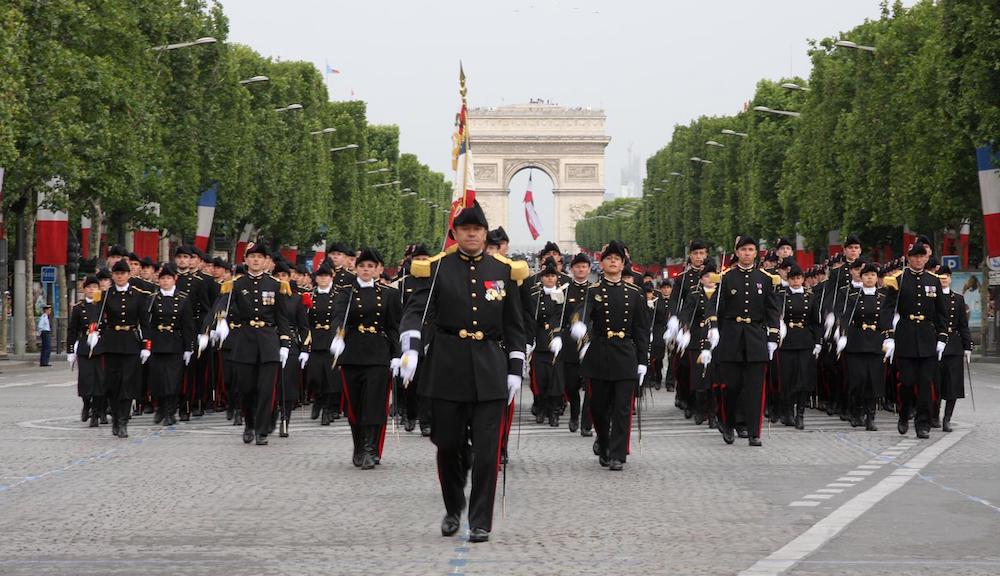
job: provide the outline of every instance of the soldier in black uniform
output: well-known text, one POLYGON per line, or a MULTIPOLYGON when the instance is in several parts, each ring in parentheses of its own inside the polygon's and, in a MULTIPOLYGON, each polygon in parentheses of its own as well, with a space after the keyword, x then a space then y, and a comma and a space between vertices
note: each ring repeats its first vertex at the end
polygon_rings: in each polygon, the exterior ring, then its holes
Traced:
POLYGON ((353 249, 345 243, 341 242, 334 242, 327 248, 328 258, 331 263, 334 274, 333 279, 334 292, 338 292, 343 288, 351 286, 355 278, 355 274, 350 270, 351 260, 354 254, 353 249))
POLYGON ((776 355, 777 382, 782 402, 772 408, 778 410, 783 424, 793 425, 798 429, 804 429, 804 413, 810 397, 816 390, 816 361, 821 350, 822 327, 817 318, 818 298, 804 288, 804 274, 798 265, 792 264, 786 275, 788 286, 778 294, 782 309, 780 345, 776 355))
POLYGON ((314 420, 321 417, 321 425, 327 426, 340 416, 343 390, 343 382, 339 373, 333 369, 333 358, 329 351, 334 335, 339 327, 333 321, 334 286, 333 281, 334 274, 330 262, 323 262, 315 273, 316 286, 311 293, 312 305, 308 310, 308 321, 312 338, 310 355, 306 368, 308 387, 314 397, 310 416, 314 420))
POLYGON ((718 343, 718 330, 714 327, 716 323, 717 295, 717 287, 720 277, 713 262, 709 261, 700 270, 700 284, 691 290, 679 315, 682 336, 678 339, 683 343, 687 342, 686 351, 679 349, 679 361, 687 363, 692 395, 691 407, 695 425, 702 425, 707 418, 711 427, 716 425, 715 414, 717 410, 712 393, 713 387, 718 381, 716 365, 711 363, 711 352, 718 343))
POLYGON ((931 420, 933 379, 936 375, 938 358, 946 348, 948 313, 940 282, 935 274, 923 270, 930 255, 925 245, 917 242, 907 251, 907 268, 884 279, 886 300, 881 312, 884 326, 893 326, 886 331, 886 339, 883 345, 890 360, 894 358, 899 372, 897 388, 899 418, 897 428, 900 434, 905 435, 909 428, 910 406, 916 404, 915 426, 918 438, 929 438, 931 420))
POLYGON ((150 391, 157 405, 154 423, 163 423, 168 426, 175 424, 175 413, 178 393, 183 376, 184 366, 191 362, 195 344, 195 326, 187 296, 176 288, 177 271, 173 265, 166 263, 158 272, 159 286, 150 299, 146 312, 148 316, 150 350, 152 354, 148 363, 150 391))
POLYGON ((837 351, 842 353, 848 396, 851 426, 861 426, 862 420, 867 431, 876 431, 875 414, 877 403, 884 393, 883 341, 885 332, 891 327, 883 324, 884 293, 877 291, 879 265, 869 262, 862 267, 861 276, 862 286, 848 298, 846 310, 838 323, 842 330, 837 343, 837 351))
POLYGON ((539 274, 540 283, 531 293, 532 304, 536 311, 533 324, 527 327, 526 336, 533 349, 529 362, 531 366, 532 387, 538 390, 538 397, 541 405, 536 416, 536 423, 542 423, 547 416, 549 426, 558 428, 558 422, 563 403, 564 386, 561 349, 563 343, 561 333, 565 320, 563 312, 566 301, 564 287, 558 284, 559 276, 555 261, 551 257, 546 259, 539 274))
POLYGON ((945 400, 944 418, 940 421, 944 432, 952 431, 951 420, 957 399, 965 397, 963 361, 967 363, 971 360, 972 341, 968 321, 968 315, 963 294, 954 292, 951 288, 952 274, 950 267, 941 266, 937 273, 942 286, 943 296, 947 313, 947 326, 948 336, 945 348, 939 362, 939 399, 935 405, 932 417, 937 417, 940 412, 940 401, 945 400))
MULTIPOLYGON (((524 308, 524 323, 528 340, 528 356, 532 355, 533 345, 531 336, 536 320, 535 300, 531 296, 531 292, 539 288, 541 272, 537 272, 521 285, 520 290, 521 302, 524 308)), ((570 278, 562 272, 562 256, 558 245, 554 242, 548 241, 539 253, 538 260, 541 269, 545 260, 550 258, 554 261, 558 276, 557 285, 562 285, 569 282, 570 278)), ((537 379, 529 374, 530 378, 530 386, 533 397, 531 412, 539 423, 544 421, 544 415, 545 399, 536 385, 537 379)), ((529 372, 531 367, 529 362, 529 372)))
MULTIPOLYGON (((580 373, 580 359, 576 347, 572 347, 561 353, 565 387, 570 407, 569 431, 576 432, 578 428, 582 436, 587 437, 592 436, 592 422, 590 412, 590 395, 584 380, 580 373), (584 395, 581 409, 581 391, 584 395)), ((590 285, 589 278, 591 271, 591 258, 586 254, 581 252, 573 257, 570 266, 572 278, 566 291, 566 302, 565 321, 563 326, 562 341, 564 345, 573 342, 570 331, 572 324, 578 321, 587 290, 590 285)))
MULTIPOLYGON (((413 431, 419 422, 421 436, 429 437, 431 433, 431 425, 430 404, 420 389, 419 371, 410 382, 403 387, 403 391, 406 417, 404 427, 405 431, 413 431)), ((401 310, 405 308, 414 291, 414 279, 410 274, 411 262, 427 260, 430 256, 426 248, 422 243, 412 246, 406 262, 401 269, 402 275, 395 281, 394 286, 399 292, 401 303, 401 310)), ((398 377, 399 367, 399 360, 394 358, 394 377, 398 377)), ((425 336, 423 341, 428 342, 425 336)), ((418 354, 422 355, 421 349, 418 354)))
POLYGON ((746 421, 750 446, 759 446, 764 400, 764 379, 767 363, 778 347, 780 311, 773 287, 780 283, 780 278, 754 266, 758 248, 756 240, 749 236, 740 236, 736 242, 735 249, 738 262, 724 273, 720 285, 717 317, 720 340, 713 358, 719 363, 720 376, 724 386, 725 406, 724 417, 720 421, 720 430, 727 445, 732 443, 736 416, 739 408, 746 421))
MULTIPOLYGON (((220 296, 221 284, 217 283, 210 271, 212 264, 207 255, 197 246, 192 246, 189 268, 194 276, 201 279, 201 284, 204 294, 199 308, 195 312, 196 327, 202 335, 208 333, 208 327, 212 320, 209 314, 213 304, 220 296)), ((200 380, 196 395, 196 405, 195 416, 202 416, 207 408, 211 408, 215 411, 221 410, 220 400, 222 396, 222 390, 218 385, 216 355, 211 353, 201 353, 192 360, 192 364, 196 365, 200 380)))
POLYGON ((222 285, 222 295, 233 294, 227 301, 227 309, 215 327, 222 342, 230 336, 229 326, 235 327, 232 357, 245 423, 243 441, 248 444, 253 441, 258 445, 266 445, 278 385, 279 371, 287 362, 291 338, 283 300, 291 295, 291 287, 264 272, 268 251, 264 245, 251 243, 246 249, 245 258, 248 273, 222 285))
POLYGON ((645 385, 659 391, 662 387, 663 367, 666 349, 663 337, 665 333, 668 319, 667 306, 667 300, 661 296, 651 283, 646 286, 647 304, 650 308, 651 318, 651 328, 650 347, 649 370, 646 377, 645 385))
MULTIPOLYGON (((200 273, 193 265, 193 247, 184 245, 176 247, 174 254, 174 261, 178 274, 176 287, 187 295, 196 327, 200 334, 206 332, 205 324, 214 320, 209 316, 212 308, 209 289, 200 273)), ((188 421, 193 413, 196 417, 204 414, 201 400, 205 397, 207 388, 211 382, 210 378, 205 374, 198 362, 191 362, 185 368, 185 375, 178 405, 179 421, 188 421)), ((205 347, 200 340, 198 353, 201 357, 205 347)))
POLYGON ((125 260, 119 260, 112 268, 112 286, 102 297, 107 300, 103 305, 103 314, 98 329, 104 367, 105 387, 113 412, 113 434, 121 438, 128 438, 127 426, 133 400, 137 398, 141 391, 140 367, 150 356, 148 335, 149 331, 147 309, 150 294, 129 284, 130 270, 125 260))
POLYGON ((572 335, 577 342, 589 335, 589 339, 581 350, 581 373, 589 382, 591 398, 591 414, 596 431, 600 465, 616 471, 622 470, 629 448, 632 406, 635 392, 647 369, 650 329, 650 319, 641 290, 632 283, 625 282, 622 277, 627 254, 625 246, 614 239, 605 248, 601 257, 603 279, 589 287, 579 321, 572 326, 572 335))
MULTIPOLYGON (((304 376, 305 370, 310 354, 312 342, 307 304, 311 304, 311 295, 307 298, 301 293, 293 289, 291 294, 284 299, 285 311, 291 337, 289 341, 289 357, 293 360, 285 363, 279 377, 279 387, 275 397, 280 409, 273 412, 271 431, 280 420, 279 437, 288 437, 291 412, 299 400, 300 381, 304 376)), ((291 284, 291 267, 282 259, 275 264, 273 275, 279 282, 291 284)))
POLYGON ((509 237, 502 226, 488 232, 487 239, 487 253, 491 255, 495 253, 498 253, 503 256, 507 256, 509 245, 509 237))
POLYGON ((338 331, 331 343, 330 350, 341 372, 344 383, 344 397, 354 442, 352 463, 364 469, 371 469, 380 462, 388 411, 391 360, 399 355, 397 344, 401 314, 401 303, 398 292, 377 282, 379 268, 384 262, 376 249, 364 248, 356 259, 357 276, 352 284, 338 292, 334 300, 333 323, 338 331))
POLYGON ((84 282, 85 298, 73 306, 68 323, 66 348, 69 352, 67 360, 71 366, 76 365, 78 370, 77 377, 77 391, 83 402, 82 421, 89 421, 89 427, 98 427, 100 419, 106 421, 106 415, 103 409, 105 404, 104 381, 102 371, 101 352, 99 348, 92 351, 89 342, 96 339, 97 325, 101 311, 101 292, 97 276, 87 276, 84 282))
MULTIPOLYGON (((667 351, 671 351, 674 347, 674 341, 679 332, 679 320, 678 316, 689 294, 699 283, 701 270, 708 256, 707 246, 703 241, 694 240, 689 243, 688 250, 688 268, 675 278, 671 296, 667 303, 668 322, 663 337, 667 351)), ((686 418, 690 418, 692 414, 689 404, 691 399, 689 376, 689 365, 685 362, 676 359, 674 363, 676 367, 674 376, 676 389, 675 400, 675 406, 683 410, 686 418)))
POLYGON ((245 273, 245 266, 239 265, 234 268, 232 272, 224 272, 220 278, 220 296, 213 305, 209 322, 209 338, 220 359, 222 370, 223 387, 225 391, 227 420, 231 420, 234 426, 243 426, 243 420, 239 395, 239 387, 237 386, 235 365, 232 358, 233 344, 238 338, 233 337, 240 328, 227 324, 229 338, 223 339, 214 327, 220 321, 224 319, 232 297, 231 291, 225 294, 221 294, 221 288, 234 278, 245 273))
POLYGON ((431 400, 433 423, 431 439, 437 447, 437 466, 446 512, 440 528, 444 537, 453 535, 459 530, 461 513, 465 506, 464 488, 470 467, 473 473, 469 514, 470 542, 487 542, 491 528, 501 442, 509 403, 521 387, 525 350, 524 312, 517 284, 528 277, 527 263, 511 261, 498 254, 485 255, 485 244, 488 225, 481 207, 475 203, 459 212, 452 223, 457 249, 411 265, 412 276, 421 280, 407 304, 400 329, 403 354, 400 369, 404 382, 411 379, 417 367, 422 328, 435 333, 423 361, 422 383, 424 394, 431 400))

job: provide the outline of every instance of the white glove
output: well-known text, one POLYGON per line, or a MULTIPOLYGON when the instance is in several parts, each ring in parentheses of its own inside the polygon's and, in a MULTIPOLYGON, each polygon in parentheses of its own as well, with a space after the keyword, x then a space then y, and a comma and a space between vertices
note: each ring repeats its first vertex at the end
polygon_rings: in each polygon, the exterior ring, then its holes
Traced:
POLYGON ((894 353, 895 343, 893 338, 888 338, 883 341, 882 348, 885 354, 884 360, 891 362, 893 359, 894 353))
POLYGON ((526 359, 530 358, 535 348, 535 344, 527 344, 526 347, 525 355, 526 359))
POLYGON ((967 363, 971 363, 972 351, 970 350, 966 350, 964 351, 965 361, 967 363))
POLYGON ((574 340, 579 341, 586 335, 587 331, 586 323, 579 321, 573 323, 571 327, 571 335, 574 340))
POLYGON ((698 357, 697 362, 698 363, 703 365, 707 365, 711 363, 712 359, 712 354, 710 350, 702 350, 698 357))
POLYGON ((209 339, 210 343, 214 344, 218 344, 219 342, 219 335, 216 329, 211 329, 209 333, 209 339))
POLYGON ((405 384, 411 381, 415 375, 418 362, 418 354, 416 350, 408 350, 400 356, 400 363, 399 374, 405 384))
POLYGON ((783 341, 787 334, 787 327, 783 319, 779 323, 779 341, 783 341))
POLYGON ((815 344, 813 350, 813 356, 818 359, 822 349, 822 346, 819 344, 815 344))
POLYGON ((841 335, 837 340, 836 348, 838 356, 846 347, 847 343, 847 338, 845 335, 841 335))
POLYGON ((675 336, 675 346, 677 350, 678 354, 683 354, 689 344, 691 339, 691 333, 687 330, 682 330, 675 336))
POLYGON ((825 325, 824 338, 829 338, 832 332, 833 327, 835 321, 833 313, 828 313, 825 318, 824 327, 825 325))
POLYGON ((390 372, 393 377, 398 377, 400 373, 401 358, 392 358, 390 362, 390 372))
POLYGON ((92 352, 97 345, 100 337, 98 332, 95 331, 88 334, 87 339, 87 345, 92 352))
POLYGON ((561 337, 557 336, 552 338, 549 344, 549 351, 556 355, 560 353, 562 346, 562 342, 561 337))
POLYGON ((768 356, 769 360, 773 359, 774 352, 778 349, 778 344, 774 342, 768 342, 767 345, 768 356))
POLYGON ((522 364, 522 375, 521 373, 522 378, 526 379, 530 378, 531 370, 531 365, 530 361, 526 357, 526 359, 522 364))
POLYGON ((148 350, 144 349, 140 351, 140 360, 141 364, 145 364, 148 360, 152 353, 148 350))
POLYGON ((507 374, 507 388, 508 392, 507 403, 509 405, 515 397, 522 384, 522 379, 520 375, 507 374))
POLYGON ((331 354, 336 358, 341 355, 345 348, 345 343, 342 337, 336 336, 333 340, 329 349, 331 354))
POLYGON ((587 353, 588 349, 589 351, 590 342, 587 342, 582 348, 579 353, 579 358, 581 362, 582 362, 587 353))
POLYGON ((647 303, 648 308, 650 309, 654 309, 655 307, 655 301, 653 300, 648 300, 647 303))
POLYGON ((77 355, 74 353, 70 353, 68 354, 67 355, 67 361, 71 368, 76 362, 77 360, 77 355))
POLYGON ((281 347, 279 350, 279 360, 283 369, 286 364, 288 358, 289 350, 287 347, 281 347))
POLYGON ((200 353, 204 351, 207 347, 209 342, 209 337, 204 334, 200 334, 197 339, 198 343, 198 352, 200 353))
POLYGON ((185 351, 183 354, 183 361, 185 366, 189 365, 190 360, 193 354, 192 351, 185 351))
POLYGON ((900 314, 898 313, 894 313, 892 324, 893 331, 896 327, 900 319, 900 314))
POLYGON ((221 318, 216 325, 216 331, 218 338, 220 344, 225 341, 228 336, 230 332, 227 320, 221 318))
POLYGON ((676 337, 678 333, 679 329, 679 322, 676 316, 671 316, 668 321, 667 326, 664 335, 664 341, 669 348, 671 343, 676 337))
POLYGON ((308 361, 309 357, 309 352, 300 352, 298 356, 298 360, 300 365, 300 369, 304 370, 308 361))
POLYGON ((647 366, 645 365, 639 364, 637 368, 637 374, 638 378, 641 382, 645 375, 647 371, 647 366))
POLYGON ((936 345, 936 349, 939 361, 942 359, 943 353, 946 347, 946 343, 944 342, 938 341, 936 345))
POLYGON ((720 340, 720 336, 719 332, 717 328, 710 328, 707 334, 711 349, 714 350, 717 346, 720 340))

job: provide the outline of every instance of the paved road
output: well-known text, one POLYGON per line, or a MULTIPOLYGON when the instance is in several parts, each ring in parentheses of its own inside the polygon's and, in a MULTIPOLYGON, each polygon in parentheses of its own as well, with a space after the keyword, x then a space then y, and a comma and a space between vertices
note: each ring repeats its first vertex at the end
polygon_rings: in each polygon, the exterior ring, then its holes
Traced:
POLYGON ((149 415, 132 420, 129 440, 112 439, 109 428, 89 429, 79 421, 73 376, 63 365, 51 368, 9 367, 0 376, 0 574, 228 574, 533 574, 864 574, 998 574, 1000 566, 1000 365, 975 364, 977 412, 966 399, 956 411, 956 432, 922 441, 896 434, 891 416, 879 415, 880 432, 868 433, 809 410, 806 431, 773 426, 761 449, 724 445, 718 432, 693 426, 672 405, 672 394, 658 391, 644 413, 642 446, 636 446, 623 473, 600 469, 585 437, 523 422, 520 443, 507 470, 506 516, 497 520, 490 543, 475 545, 438 535, 442 512, 430 444, 414 433, 388 437, 383 464, 374 472, 351 467, 349 430, 343 420, 324 428, 296 412, 290 439, 273 438, 268 447, 245 446, 221 413, 172 428, 153 426, 149 415))

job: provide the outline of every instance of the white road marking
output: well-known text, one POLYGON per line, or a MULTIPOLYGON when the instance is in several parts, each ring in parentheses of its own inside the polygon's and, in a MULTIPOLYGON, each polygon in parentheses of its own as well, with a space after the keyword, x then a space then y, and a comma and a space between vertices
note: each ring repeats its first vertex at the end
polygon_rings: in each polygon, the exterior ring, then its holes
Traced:
POLYGON ((40 384, 45 381, 28 381, 26 382, 17 382, 5 384, 0 384, 0 389, 31 386, 36 384, 40 384))
POLYGON ((874 486, 856 496, 838 508, 780 549, 740 573, 741 576, 757 576, 782 574, 819 549, 836 536, 851 523, 878 503, 903 486, 935 459, 962 439, 971 430, 961 430, 943 436, 919 452, 898 470, 883 479, 874 486))
POLYGON ((865 465, 860 465, 856 468, 863 470, 877 470, 882 468, 881 464, 876 465, 874 464, 863 464, 865 465))
POLYGON ((846 483, 829 483, 826 487, 833 488, 848 488, 856 486, 854 485, 856 484, 846 483))
POLYGON ((789 506, 796 507, 814 507, 819 505, 821 503, 818 501, 795 501, 791 503, 790 502, 789 506))
POLYGON ((821 493, 838 494, 844 492, 844 489, 840 488, 824 488, 816 490, 817 493, 821 493))
POLYGON ((839 478, 835 481, 840 482, 859 482, 863 480, 864 480, 864 478, 852 476, 846 476, 844 477, 839 478))
POLYGON ((77 385, 77 384, 76 380, 72 381, 61 383, 50 384, 43 386, 47 388, 60 387, 69 387, 77 385))
POLYGON ((852 476, 861 477, 873 475, 874 471, 868 470, 853 470, 849 472, 848 471, 847 476, 852 476))
POLYGON ((804 499, 813 500, 825 500, 833 498, 833 494, 810 494, 805 496, 804 495, 804 499))

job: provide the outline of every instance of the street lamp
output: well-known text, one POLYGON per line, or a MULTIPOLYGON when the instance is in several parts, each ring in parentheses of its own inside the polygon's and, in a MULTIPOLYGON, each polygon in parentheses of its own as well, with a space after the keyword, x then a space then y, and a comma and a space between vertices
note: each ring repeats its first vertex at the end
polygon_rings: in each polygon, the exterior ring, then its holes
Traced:
POLYGON ((849 41, 845 40, 840 40, 835 42, 835 47, 847 48, 871 52, 875 52, 876 48, 872 46, 859 45, 854 42, 849 41))
POLYGON ((384 183, 372 185, 371 188, 377 188, 389 186, 397 185, 401 183, 399 180, 395 180, 395 181, 384 183))
POLYGON ((274 109, 275 112, 281 112, 297 110, 300 110, 304 107, 300 104, 290 104, 284 107, 274 109))
POLYGON ((759 112, 778 115, 783 115, 793 117, 797 117, 801 116, 801 113, 797 112, 781 110, 774 109, 764 106, 755 106, 752 110, 759 112))
POLYGON ((184 42, 152 47, 149 50, 156 51, 169 51, 194 46, 208 44, 213 44, 217 42, 217 39, 213 37, 204 37, 188 42, 184 42))
POLYGON ((337 152, 350 149, 355 149, 359 147, 358 144, 349 144, 344 146, 336 147, 329 149, 330 152, 337 152))
POLYGON ((729 129, 724 129, 720 132, 725 135, 736 136, 743 138, 747 137, 749 135, 746 133, 739 132, 729 129))
POLYGON ((690 161, 705 164, 712 164, 712 161, 699 158, 700 157, 692 157, 691 156, 690 161))
POLYGON ((808 87, 801 86, 794 83, 787 82, 780 84, 782 88, 790 90, 805 91, 811 91, 808 87))
POLYGON ((312 135, 316 135, 332 133, 336 132, 336 128, 330 127, 315 131, 311 131, 310 134, 312 135))
POLYGON ((374 170, 366 171, 366 174, 375 174, 388 172, 391 170, 388 168, 381 168, 374 170))
POLYGON ((370 158, 368 159, 355 162, 356 165, 367 164, 375 163, 379 160, 375 158, 370 158))
POLYGON ((239 81, 239 85, 245 85, 254 83, 265 82, 270 81, 269 77, 262 75, 258 75, 239 81))
POLYGON ((402 193, 407 192, 411 192, 412 190, 413 189, 406 187, 408 188, 403 188, 403 189, 399 191, 402 193))
POLYGON ((723 148, 726 146, 714 140, 710 140, 705 143, 706 145, 716 147, 723 148))

